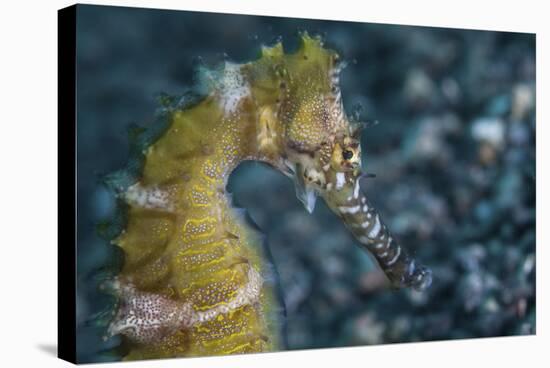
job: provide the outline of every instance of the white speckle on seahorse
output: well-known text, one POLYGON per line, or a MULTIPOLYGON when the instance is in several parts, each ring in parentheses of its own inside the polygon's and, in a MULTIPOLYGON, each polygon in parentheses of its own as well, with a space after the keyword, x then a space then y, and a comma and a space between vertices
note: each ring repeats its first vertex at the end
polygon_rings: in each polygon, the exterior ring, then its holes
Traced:
POLYGON ((343 172, 340 172, 336 173, 336 184, 335 188, 338 190, 342 188, 344 186, 345 182, 345 175, 343 172))
POLYGON ((111 335, 122 334, 137 342, 146 344, 156 342, 161 340, 168 335, 173 333, 179 328, 184 327, 188 327, 192 318, 193 312, 191 304, 187 303, 180 303, 156 294, 143 292, 137 290, 131 285, 126 285, 118 288, 124 301, 115 319, 108 328, 108 333, 111 335))
POLYGON ((240 102, 245 98, 250 95, 250 88, 247 82, 241 72, 240 65, 235 63, 226 62, 224 68, 221 80, 218 84, 217 87, 219 95, 219 102, 226 115, 235 112, 240 102))
POLYGON ((381 228, 381 225, 378 214, 377 216, 376 214, 374 225, 370 232, 369 233, 369 238, 373 238, 377 237, 381 228))
POLYGON ((239 289, 234 297, 225 303, 203 311, 195 311, 190 303, 182 303, 157 294, 139 291, 132 284, 122 284, 118 281, 113 284, 120 295, 123 302, 114 321, 109 326, 108 331, 110 335, 122 334, 139 343, 149 344, 158 342, 182 328, 188 328, 196 324, 212 320, 219 315, 228 313, 245 305, 250 305, 259 301, 263 279, 261 275, 254 268, 250 266, 247 274, 248 280, 246 284, 239 289))
POLYGON ((401 248, 402 247, 398 246, 396 252, 394 256, 386 265, 389 266, 393 265, 396 262, 400 255, 401 251, 401 248))
POLYGON ((353 198, 357 199, 359 195, 359 188, 360 190, 359 180, 356 180, 353 194, 353 198))
POLYGON ((156 187, 145 188, 140 183, 136 183, 128 188, 125 194, 126 201, 130 204, 139 206, 143 208, 155 209, 172 210, 172 206, 170 204, 168 193, 156 187))
POLYGON ((354 214, 360 211, 361 206, 357 205, 359 206, 349 207, 339 207, 340 212, 346 214, 344 213, 354 214))
POLYGON ((245 305, 255 304, 254 303, 259 300, 263 280, 261 276, 253 267, 249 267, 248 274, 248 280, 247 284, 240 288, 238 290, 234 298, 224 304, 221 304, 208 310, 196 312, 191 323, 203 322, 211 320, 217 317, 218 315, 228 313, 245 305))

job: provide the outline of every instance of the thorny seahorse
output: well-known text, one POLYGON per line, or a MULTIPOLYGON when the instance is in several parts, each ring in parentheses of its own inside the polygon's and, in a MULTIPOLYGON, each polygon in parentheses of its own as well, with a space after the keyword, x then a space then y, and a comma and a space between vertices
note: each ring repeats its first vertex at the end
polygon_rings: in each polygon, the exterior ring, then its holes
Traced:
POLYGON ((280 328, 281 308, 275 289, 273 269, 263 253, 260 236, 233 207, 226 186, 230 173, 244 160, 255 160, 268 164, 294 180, 298 197, 311 213, 317 196, 322 197, 333 212, 340 217, 362 246, 372 253, 394 287, 411 287, 422 290, 431 284, 431 272, 425 267, 417 264, 402 246, 398 245, 360 188, 361 170, 360 124, 350 122, 344 111, 339 84, 339 75, 343 65, 337 52, 325 48, 321 39, 304 33, 300 37, 300 46, 295 52, 285 53, 280 42, 271 47, 263 47, 257 60, 241 64, 226 62, 217 69, 201 68, 199 84, 206 88, 203 98, 190 106, 170 102, 160 115, 167 125, 140 150, 141 160, 130 170, 111 176, 110 180, 126 210, 124 229, 111 241, 122 250, 122 264, 116 276, 107 284, 118 300, 107 327, 107 336, 120 335, 126 348, 124 355, 125 360, 186 356, 197 356, 280 350, 283 346, 280 328))

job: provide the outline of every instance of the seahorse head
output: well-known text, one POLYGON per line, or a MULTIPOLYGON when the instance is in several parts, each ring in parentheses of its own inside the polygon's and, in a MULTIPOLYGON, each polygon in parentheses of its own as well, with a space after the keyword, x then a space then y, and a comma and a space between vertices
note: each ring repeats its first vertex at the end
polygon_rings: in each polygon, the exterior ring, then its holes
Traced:
POLYGON ((271 62, 275 71, 272 83, 276 84, 276 96, 271 106, 260 111, 260 148, 268 156, 272 157, 271 162, 294 180, 297 196, 309 212, 313 211, 317 196, 322 197, 330 208, 339 216, 360 242, 373 254, 392 283, 396 287, 409 286, 419 289, 424 289, 431 284, 431 272, 423 266, 417 266, 414 260, 394 240, 379 216, 360 189, 360 182, 363 175, 362 171, 360 138, 362 125, 350 121, 343 107, 339 82, 340 73, 344 65, 337 53, 324 47, 321 38, 312 38, 305 34, 301 38, 302 43, 297 52, 282 56, 282 51, 275 52, 276 48, 265 51, 262 60, 271 62))
POLYGON ((319 195, 323 196, 330 201, 326 194, 332 191, 343 192, 359 190, 358 181, 362 174, 361 149, 359 138, 360 127, 356 127, 350 124, 344 117, 342 125, 337 131, 328 132, 322 141, 310 149, 296 148, 294 140, 290 140, 287 150, 287 158, 286 165, 292 169, 293 179, 295 180, 298 198, 302 201, 309 212, 313 211, 315 203, 315 198, 319 195))
MULTIPOLYGON (((274 70, 272 79, 256 81, 256 85, 276 85, 271 91, 276 98, 267 101, 264 108, 260 108, 260 130, 258 136, 260 151, 270 157, 269 161, 295 180, 298 198, 302 201, 309 212, 313 211, 316 197, 324 192, 353 185, 352 181, 346 180, 346 176, 359 177, 361 170, 361 149, 360 142, 361 126, 350 122, 343 107, 339 82, 340 73, 345 65, 337 52, 324 47, 322 39, 305 33, 301 35, 301 45, 295 53, 283 54, 281 43, 263 50, 263 55, 256 69, 269 68, 274 70)), ((250 80, 255 78, 252 72, 250 80)), ((263 75, 270 74, 257 72, 263 75)))

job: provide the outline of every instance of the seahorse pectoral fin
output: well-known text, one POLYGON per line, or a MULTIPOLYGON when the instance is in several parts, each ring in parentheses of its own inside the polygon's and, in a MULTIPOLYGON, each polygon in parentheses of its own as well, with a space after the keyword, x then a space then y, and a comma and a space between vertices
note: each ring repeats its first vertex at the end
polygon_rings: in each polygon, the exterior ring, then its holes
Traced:
POLYGON ((368 201, 363 192, 359 190, 359 180, 361 176, 347 173, 347 177, 342 179, 344 184, 337 189, 323 193, 324 198, 331 209, 341 217, 346 225, 361 244, 365 248, 373 255, 392 284, 396 288, 410 287, 420 291, 427 289, 432 284, 432 274, 430 269, 417 263, 407 250, 397 243, 382 220, 379 213, 368 201))
POLYGON ((297 164, 294 173, 295 177, 294 184, 295 182, 296 195, 305 208, 309 213, 312 213, 315 207, 317 197, 317 193, 313 187, 307 183, 304 177, 304 172, 300 164, 297 164))

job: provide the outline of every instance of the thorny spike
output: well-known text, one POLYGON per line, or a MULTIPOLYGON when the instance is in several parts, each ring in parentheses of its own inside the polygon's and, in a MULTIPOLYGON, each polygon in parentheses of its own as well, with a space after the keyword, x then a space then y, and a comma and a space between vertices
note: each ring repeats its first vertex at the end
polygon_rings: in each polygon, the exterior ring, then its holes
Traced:
POLYGON ((372 173, 362 173, 359 177, 359 179, 365 179, 376 178, 376 174, 372 173))

